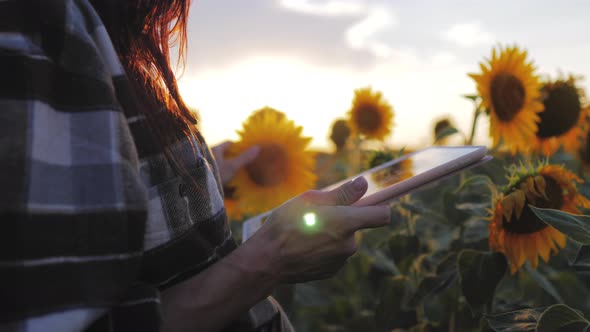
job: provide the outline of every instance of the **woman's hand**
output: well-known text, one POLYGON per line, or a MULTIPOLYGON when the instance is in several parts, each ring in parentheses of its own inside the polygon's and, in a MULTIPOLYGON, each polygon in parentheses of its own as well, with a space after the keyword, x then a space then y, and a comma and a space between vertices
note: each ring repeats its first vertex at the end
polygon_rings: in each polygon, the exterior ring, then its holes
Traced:
POLYGON ((261 229, 254 234, 244 245, 252 245, 262 249, 267 255, 261 259, 269 263, 267 267, 280 283, 294 283, 326 278, 336 273, 349 257, 357 251, 354 233, 360 229, 386 226, 390 221, 390 208, 386 206, 354 207, 348 206, 362 197, 367 189, 367 181, 361 177, 329 192, 309 191, 293 199, 277 209, 271 214, 261 229), (315 217, 315 224, 309 226, 304 219, 305 215, 309 218, 315 217))
POLYGON ((258 302, 268 296, 276 286, 282 283, 293 283, 325 278, 332 276, 356 250, 354 234, 359 229, 384 226, 390 223, 390 210, 389 206, 353 207, 347 206, 361 198, 367 189, 367 182, 363 177, 329 192, 309 191, 284 204, 273 212, 263 226, 247 241, 227 256, 193 277, 162 291, 163 331, 218 331, 241 315, 258 302), (314 213, 316 217, 316 225, 306 226, 303 216, 307 213, 314 213))
POLYGON ((236 157, 231 159, 225 159, 224 155, 227 150, 233 143, 227 140, 226 142, 211 148, 213 154, 217 164, 223 185, 224 184, 228 183, 235 175, 237 171, 255 159, 258 155, 260 148, 256 146, 251 147, 236 157))

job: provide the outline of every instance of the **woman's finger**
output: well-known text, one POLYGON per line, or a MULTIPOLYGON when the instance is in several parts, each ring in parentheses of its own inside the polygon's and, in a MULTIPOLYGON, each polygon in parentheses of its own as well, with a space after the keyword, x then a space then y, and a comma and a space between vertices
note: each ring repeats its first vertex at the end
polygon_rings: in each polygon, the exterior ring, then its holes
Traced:
POLYGON ((301 195, 301 197, 307 204, 336 206, 339 205, 350 205, 358 200, 367 192, 368 184, 365 178, 361 176, 334 189, 329 191, 309 191, 301 195))
POLYGON ((234 172, 238 170, 254 160, 258 155, 260 151, 260 146, 252 146, 239 155, 234 158, 226 160, 225 162, 230 165, 234 172))
POLYGON ((389 206, 384 205, 378 206, 354 207, 341 206, 336 208, 332 207, 316 207, 317 218, 321 219, 321 223, 322 227, 330 227, 324 231, 340 232, 340 234, 348 234, 353 233, 359 230, 370 228, 377 228, 389 225, 391 217, 391 210, 389 206))

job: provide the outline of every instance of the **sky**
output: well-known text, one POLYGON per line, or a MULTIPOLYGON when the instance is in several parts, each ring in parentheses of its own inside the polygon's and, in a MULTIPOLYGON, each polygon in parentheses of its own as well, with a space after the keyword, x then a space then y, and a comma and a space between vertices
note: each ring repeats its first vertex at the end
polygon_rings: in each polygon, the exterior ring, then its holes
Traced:
MULTIPOLYGON (((467 73, 478 72, 480 63, 490 56, 493 46, 515 44, 527 50, 540 76, 555 78, 561 73, 584 76, 579 85, 590 93, 590 1, 504 0, 489 1, 469 0, 380 0, 194 0, 189 19, 188 52, 185 66, 179 81, 181 92, 188 105, 199 110, 201 130, 211 145, 238 138, 236 132, 251 112, 264 106, 269 106, 284 112, 299 125, 304 127, 304 135, 313 137, 311 148, 326 150, 333 148, 329 139, 331 123, 336 119, 345 117, 352 101, 355 89, 369 86, 382 92, 395 111, 393 134, 384 143, 391 147, 420 147, 432 143, 432 127, 439 118, 449 117, 462 132, 469 134, 473 114, 473 104, 461 96, 475 93, 477 87, 467 73)), ((488 144, 488 118, 481 118, 475 144, 488 144)))

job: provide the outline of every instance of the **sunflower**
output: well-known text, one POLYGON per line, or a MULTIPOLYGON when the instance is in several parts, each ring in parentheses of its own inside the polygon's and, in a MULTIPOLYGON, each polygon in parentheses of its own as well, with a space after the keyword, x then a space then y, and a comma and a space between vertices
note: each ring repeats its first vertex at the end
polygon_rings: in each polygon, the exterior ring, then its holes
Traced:
POLYGON ((494 193, 489 229, 489 245, 492 250, 502 252, 507 258, 510 264, 511 273, 515 274, 527 259, 533 268, 537 268, 539 255, 546 263, 552 253, 556 253, 565 246, 566 236, 544 222, 537 217, 528 206, 530 204, 537 207, 556 209, 572 213, 579 213, 579 207, 590 208, 590 201, 580 194, 577 189, 577 184, 582 183, 581 179, 561 166, 542 163, 538 167, 527 166, 516 167, 510 172, 509 183, 504 191, 494 193))
POLYGON ((347 121, 343 119, 339 119, 334 122, 331 130, 330 139, 334 144, 336 148, 336 152, 340 152, 345 151, 346 145, 350 136, 350 129, 347 121))
POLYGON ((256 159, 239 171, 229 184, 235 188, 235 196, 239 201, 238 207, 251 213, 263 212, 273 208, 296 195, 313 188, 315 183, 316 177, 313 172, 315 162, 313 153, 306 149, 312 139, 301 135, 303 128, 295 125, 293 121, 287 119, 285 114, 269 107, 265 107, 257 111, 243 123, 243 128, 238 132, 240 139, 231 147, 230 156, 237 155, 255 145, 260 146, 260 151, 256 159))
POLYGON ((434 138, 434 145, 443 145, 447 144, 449 136, 448 132, 455 128, 454 124, 453 124, 449 118, 441 118, 435 122, 433 130, 434 138))
POLYGON ((355 90, 355 94, 351 108, 348 112, 349 118, 349 124, 351 129, 354 134, 364 135, 365 138, 370 139, 382 140, 391 133, 391 128, 393 125, 394 112, 392 107, 383 97, 381 92, 374 91, 369 87, 355 90))
POLYGON ((577 152, 580 148, 583 140, 588 131, 588 121, 590 108, 582 108, 583 92, 576 87, 576 82, 575 78, 570 76, 569 78, 552 81, 545 83, 542 88, 542 95, 544 107, 544 111, 539 114, 541 120, 538 125, 537 138, 535 142, 535 150, 546 156, 553 155, 561 146, 565 152, 577 152))
POLYGON ((584 143, 579 151, 579 157, 582 163, 582 167, 584 171, 586 174, 590 173, 590 132, 588 132, 585 137, 585 139, 584 143))
POLYGON ((534 73, 535 69, 531 62, 527 62, 527 53, 515 46, 493 49, 491 59, 487 60, 487 64, 480 63, 481 74, 468 74, 477 82, 477 89, 482 99, 481 106, 489 112, 490 118, 490 134, 496 147, 502 141, 509 149, 512 154, 528 151, 537 131, 538 113, 543 110, 543 104, 539 101, 540 93, 540 85, 538 77, 534 73))

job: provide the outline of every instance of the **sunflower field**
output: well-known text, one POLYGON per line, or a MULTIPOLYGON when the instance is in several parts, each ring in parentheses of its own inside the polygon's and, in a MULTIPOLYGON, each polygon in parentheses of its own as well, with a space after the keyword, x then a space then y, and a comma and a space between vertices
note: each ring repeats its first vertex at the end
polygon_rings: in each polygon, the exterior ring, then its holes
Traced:
MULTIPOLYGON (((540 75, 526 51, 516 46, 497 46, 480 65, 480 72, 470 74, 478 95, 468 95, 474 106, 473 124, 470 133, 461 133, 448 118, 440 120, 433 129, 434 145, 444 145, 457 138, 465 145, 471 145, 479 122, 489 121, 492 161, 425 188, 391 203, 392 219, 388 229, 366 230, 358 233, 359 250, 336 276, 326 280, 281 287, 274 293, 299 331, 590 331, 590 176, 589 105, 575 75, 563 75, 553 78, 540 75)), ((333 153, 315 153, 309 150, 310 138, 302 136, 302 129, 280 111, 267 107, 256 111, 243 124, 239 140, 228 154, 236 155, 254 145, 262 146, 256 160, 245 167, 225 189, 226 204, 235 234, 239 237, 242 222, 249 217, 268 210, 305 190, 324 187, 409 152, 402 148, 368 148, 370 142, 378 142, 390 135, 394 127, 394 108, 380 91, 365 87, 356 90, 349 110, 333 122, 330 138, 334 145, 333 153)))

